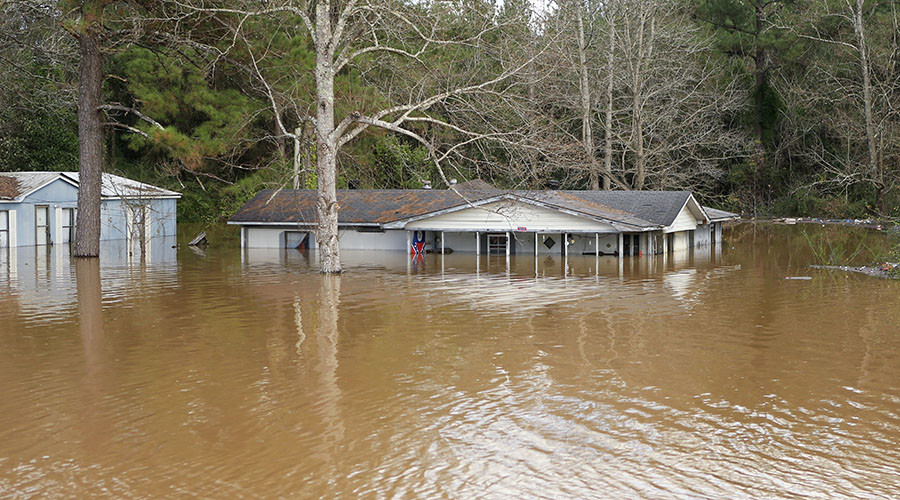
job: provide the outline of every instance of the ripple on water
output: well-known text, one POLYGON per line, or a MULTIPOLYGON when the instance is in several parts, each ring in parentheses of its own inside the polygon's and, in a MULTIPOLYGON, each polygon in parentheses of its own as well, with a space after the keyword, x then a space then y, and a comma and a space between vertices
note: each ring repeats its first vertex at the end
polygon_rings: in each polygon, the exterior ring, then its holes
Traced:
POLYGON ((238 253, 179 254, 177 261, 143 266, 100 266, 99 286, 65 266, 0 284, 0 496, 23 497, 99 497, 512 498, 885 498, 896 494, 900 431, 900 337, 896 336, 900 313, 883 307, 898 297, 892 283, 818 275, 806 283, 782 280, 803 259, 785 244, 760 252, 736 250, 719 262, 670 262, 652 267, 644 260, 628 261, 625 272, 597 273, 592 259, 569 264, 591 272, 563 272, 547 260, 536 279, 529 261, 492 273, 449 255, 443 273, 436 256, 408 274, 406 260, 374 255, 339 278, 323 278, 297 254, 241 263, 238 253))

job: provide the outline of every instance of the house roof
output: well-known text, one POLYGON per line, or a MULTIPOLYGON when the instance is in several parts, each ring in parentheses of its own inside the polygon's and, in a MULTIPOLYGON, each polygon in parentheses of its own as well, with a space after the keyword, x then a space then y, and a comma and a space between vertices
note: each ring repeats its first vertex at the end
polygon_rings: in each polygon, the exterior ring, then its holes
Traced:
POLYGON ((709 217, 711 222, 717 222, 740 219, 738 218, 742 217, 738 214, 725 211, 704 206, 703 208, 706 212, 709 217))
MULTIPOLYGON (((354 225, 383 224, 444 210, 470 202, 475 202, 499 195, 500 191, 481 181, 470 183, 463 183, 456 186, 457 193, 451 190, 405 189, 406 190, 387 189, 337 190, 339 224, 354 225)), ((311 223, 316 220, 317 190, 270 190, 262 191, 238 210, 229 220, 235 223, 279 223, 296 224, 311 223)))
MULTIPOLYGON (((384 225, 422 218, 446 211, 463 208, 471 204, 481 204, 504 198, 516 199, 574 213, 590 218, 625 224, 644 229, 663 227, 672 223, 693 194, 687 191, 501 191, 480 179, 456 185, 457 193, 450 189, 438 190, 421 189, 393 190, 337 190, 337 197, 339 206, 338 221, 341 225, 384 225)), ((235 224, 315 224, 317 192, 313 190, 264 190, 238 210, 228 221, 235 224)), ((715 211, 719 213, 737 217, 727 212, 715 211)))
MULTIPOLYGON (((79 183, 79 172, 11 172, 9 173, 0 173, 0 200, 19 202, 23 200, 26 196, 58 179, 65 181, 77 187, 79 183)), ((112 174, 102 173, 101 197, 106 198, 138 198, 142 197, 155 198, 177 198, 181 196, 179 193, 136 181, 112 174)))

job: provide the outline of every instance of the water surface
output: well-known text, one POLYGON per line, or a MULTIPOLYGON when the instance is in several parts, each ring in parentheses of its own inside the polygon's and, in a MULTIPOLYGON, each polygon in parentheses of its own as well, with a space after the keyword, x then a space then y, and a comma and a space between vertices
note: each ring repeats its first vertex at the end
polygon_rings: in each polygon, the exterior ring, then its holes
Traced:
POLYGON ((0 498, 278 498, 891 498, 900 487, 900 283, 807 268, 814 255, 797 227, 743 226, 728 233, 725 249, 661 258, 516 258, 430 255, 420 263, 391 252, 345 253, 346 275, 326 278, 316 273, 315 256, 292 251, 247 251, 215 246, 204 253, 161 243, 144 263, 113 252, 100 264, 70 261, 65 252, 25 250, 0 257, 0 498), (804 282, 783 279, 799 275, 813 278, 804 282))

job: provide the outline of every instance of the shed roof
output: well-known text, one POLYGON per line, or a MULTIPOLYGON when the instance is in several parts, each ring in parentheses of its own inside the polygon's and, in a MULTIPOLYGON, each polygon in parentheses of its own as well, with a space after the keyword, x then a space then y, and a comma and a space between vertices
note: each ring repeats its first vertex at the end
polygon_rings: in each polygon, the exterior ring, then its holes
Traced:
MULTIPOLYGON (((0 200, 21 202, 27 195, 56 180, 61 179, 77 187, 79 183, 79 172, 10 172, 8 173, 0 173, 0 200)), ((136 181, 109 173, 102 173, 101 197, 106 198, 137 198, 141 197, 160 198, 176 198, 181 196, 179 193, 136 181)))

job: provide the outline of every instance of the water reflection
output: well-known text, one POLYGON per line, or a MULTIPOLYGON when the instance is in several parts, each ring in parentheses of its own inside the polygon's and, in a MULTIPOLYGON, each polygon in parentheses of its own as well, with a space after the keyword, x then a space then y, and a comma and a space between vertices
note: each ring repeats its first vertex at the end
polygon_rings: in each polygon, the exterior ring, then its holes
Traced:
POLYGON ((70 260, 66 255, 18 252, 15 276, 0 264, 0 382, 0 496, 96 497, 515 498, 772 498, 792 495, 826 498, 884 498, 895 494, 900 432, 900 319, 898 283, 808 270, 809 255, 789 232, 748 228, 732 232, 725 252, 636 259, 517 257, 508 260, 459 254, 428 256, 414 267, 402 252, 345 253, 346 275, 320 276, 313 253, 209 248, 203 255, 184 248, 169 260, 153 249, 149 263, 70 260), (814 277, 806 283, 783 280, 801 269, 814 277))

